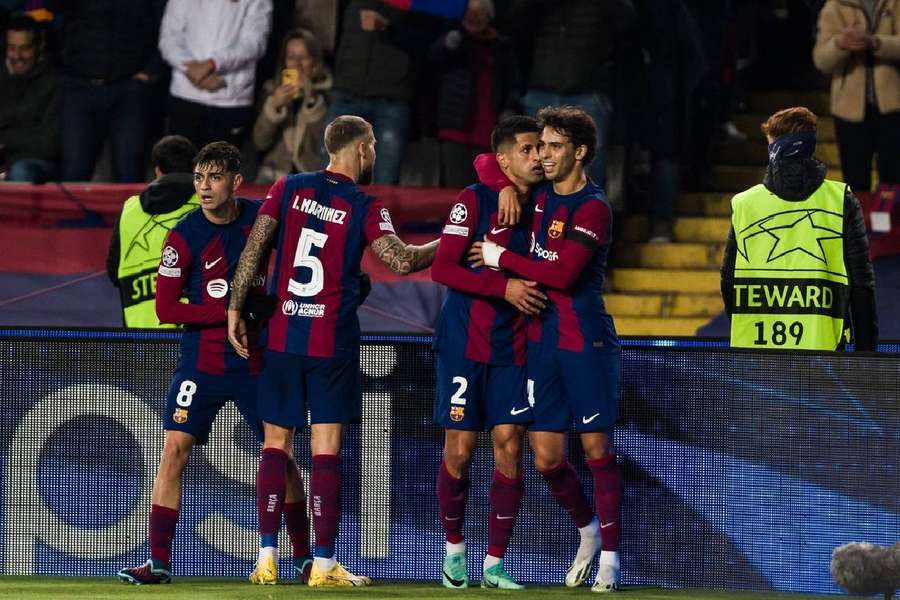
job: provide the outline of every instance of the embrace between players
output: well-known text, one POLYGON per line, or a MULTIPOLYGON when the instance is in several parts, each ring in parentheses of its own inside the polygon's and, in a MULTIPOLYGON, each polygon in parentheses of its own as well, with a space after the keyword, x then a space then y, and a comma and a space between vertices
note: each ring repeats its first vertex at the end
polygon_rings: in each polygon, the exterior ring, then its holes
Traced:
POLYGON ((537 119, 521 116, 504 119, 493 132, 494 153, 476 160, 480 181, 460 192, 439 240, 417 247, 399 240, 384 204, 357 188, 370 182, 375 156, 375 134, 365 119, 341 116, 327 126, 324 140, 331 161, 324 171, 291 175, 275 183, 262 204, 235 197, 241 183, 239 151, 222 141, 204 147, 194 161, 194 180, 201 207, 181 220, 167 237, 158 273, 157 312, 161 321, 185 324, 182 349, 165 407, 165 445, 153 491, 149 525, 151 558, 141 566, 121 570, 118 577, 133 584, 163 583, 171 580, 171 549, 180 502, 182 474, 193 445, 206 442, 215 413, 231 399, 263 441, 256 486, 261 550, 250 580, 260 585, 277 583, 278 537, 282 516, 291 541, 293 570, 309 586, 366 586, 371 580, 349 572, 333 558, 341 510, 340 448, 345 425, 361 418, 358 307, 362 297, 360 263, 365 245, 396 274, 407 274, 433 265, 433 279, 450 287, 435 337, 437 393, 433 417, 445 430, 444 458, 437 479, 437 493, 447 549, 442 578, 446 588, 468 587, 463 525, 472 453, 480 430, 492 431, 495 467, 490 493, 489 542, 481 586, 519 589, 502 564, 523 497, 522 442, 527 427, 537 469, 581 533, 581 543, 565 579, 570 587, 585 582, 596 554, 601 551, 594 591, 618 590, 621 480, 612 444, 620 365, 617 337, 601 295, 611 231, 611 210, 601 190, 584 176, 596 147, 596 126, 587 114, 573 106, 542 109, 537 119), (565 435, 574 422, 593 476, 597 519, 566 456, 565 435), (316 542, 312 550, 303 487, 293 455, 294 433, 306 425, 309 413, 311 460, 309 500, 316 542), (276 253, 269 297, 265 295, 266 268, 272 248, 276 253))

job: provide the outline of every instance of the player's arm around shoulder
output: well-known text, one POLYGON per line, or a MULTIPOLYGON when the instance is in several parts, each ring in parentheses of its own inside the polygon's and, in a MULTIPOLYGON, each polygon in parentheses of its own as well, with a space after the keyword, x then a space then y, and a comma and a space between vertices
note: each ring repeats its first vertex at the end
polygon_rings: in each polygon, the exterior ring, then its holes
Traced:
POLYGON ((439 244, 438 238, 423 245, 406 244, 396 235, 388 209, 379 201, 375 200, 369 204, 365 226, 365 236, 371 247, 373 254, 394 272, 399 275, 405 275, 428 268, 432 263, 439 244))

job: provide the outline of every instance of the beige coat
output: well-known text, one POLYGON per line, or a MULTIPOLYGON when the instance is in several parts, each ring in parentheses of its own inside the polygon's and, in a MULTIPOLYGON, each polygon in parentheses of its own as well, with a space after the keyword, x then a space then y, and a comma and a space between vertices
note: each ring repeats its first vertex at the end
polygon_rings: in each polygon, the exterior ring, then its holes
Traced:
POLYGON ((832 76, 831 91, 831 110, 833 115, 847 121, 860 122, 864 120, 866 89, 866 52, 851 52, 838 47, 837 40, 844 27, 856 25, 867 29, 876 36, 880 45, 873 53, 875 59, 873 71, 877 104, 881 113, 900 111, 900 33, 900 0, 879 0, 875 26, 868 27, 866 14, 857 0, 828 0, 819 16, 816 42, 813 52, 813 60, 818 69, 832 76))
POLYGON ((270 183, 291 172, 315 171, 321 168, 320 150, 324 134, 328 92, 332 86, 331 74, 325 73, 314 79, 310 97, 300 97, 296 103, 276 109, 272 101, 272 93, 278 84, 273 80, 267 81, 264 87, 266 97, 253 129, 253 141, 258 150, 266 153, 261 162, 256 182, 270 183))

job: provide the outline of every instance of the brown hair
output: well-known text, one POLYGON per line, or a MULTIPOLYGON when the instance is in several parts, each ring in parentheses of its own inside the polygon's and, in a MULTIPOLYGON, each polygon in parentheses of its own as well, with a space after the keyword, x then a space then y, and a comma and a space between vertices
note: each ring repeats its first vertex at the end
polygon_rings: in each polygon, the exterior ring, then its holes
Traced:
POLYGON ((761 124, 761 130, 764 135, 773 139, 780 137, 787 134, 805 132, 807 131, 816 132, 817 124, 817 117, 812 111, 805 107, 792 107, 777 112, 771 115, 765 122, 761 124))
POLYGON ((313 75, 317 74, 321 70, 323 62, 323 55, 321 45, 313 33, 307 29, 295 28, 287 33, 283 39, 280 48, 278 65, 280 70, 285 68, 285 59, 289 42, 296 39, 303 41, 307 51, 314 62, 313 75))
POLYGON ((348 145, 367 136, 373 135, 372 126, 363 118, 353 115, 342 115, 333 120, 325 129, 324 142, 326 150, 331 154, 336 154, 348 145))
POLYGON ((555 107, 548 106, 539 110, 536 116, 541 128, 549 127, 568 137, 576 149, 583 144, 588 149, 581 163, 587 165, 593 158, 596 150, 598 133, 594 121, 582 108, 567 105, 555 107))

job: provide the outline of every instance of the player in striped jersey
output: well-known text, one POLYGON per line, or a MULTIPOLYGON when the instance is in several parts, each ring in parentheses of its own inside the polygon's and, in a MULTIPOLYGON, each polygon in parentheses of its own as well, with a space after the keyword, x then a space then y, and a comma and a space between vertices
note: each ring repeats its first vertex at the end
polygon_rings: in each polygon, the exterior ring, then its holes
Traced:
MULTIPOLYGON (((529 225, 502 227, 498 225, 498 193, 481 183, 462 189, 446 223, 432 270, 433 279, 450 287, 440 315, 434 344, 437 368, 437 394, 433 419, 445 429, 444 457, 437 477, 437 492, 447 551, 441 577, 445 588, 468 587, 465 547, 462 532, 468 489, 468 470, 480 430, 492 431, 495 466, 490 492, 488 551, 483 564, 482 587, 521 588, 506 572, 502 563, 522 501, 523 481, 520 465, 525 425, 533 420, 526 393, 524 313, 535 314, 543 308, 544 295, 530 282, 505 276, 502 271, 470 267, 465 254, 474 240, 490 239, 524 255, 528 252, 529 225)), ((527 203, 529 188, 544 179, 537 151, 539 129, 536 119, 517 115, 500 122, 492 133, 492 145, 504 173, 513 181, 522 201, 527 203)))
MULTIPOLYGON (((204 147, 194 159, 194 186, 200 201, 200 208, 190 212, 168 233, 158 271, 156 298, 156 312, 161 322, 183 325, 181 353, 168 395, 164 414, 165 444, 153 490, 149 524, 151 558, 141 566, 123 569, 117 575, 124 581, 137 584, 168 583, 171 577, 171 548, 180 506, 183 473, 194 444, 205 444, 217 413, 228 400, 233 401, 258 438, 262 438, 262 425, 257 415, 257 382, 262 363, 262 349, 259 343, 259 320, 254 318, 249 333, 250 360, 242 360, 227 342, 226 313, 230 281, 260 206, 259 202, 235 197, 241 183, 239 150, 226 142, 214 142, 204 147)), ((304 505, 302 485, 295 463, 291 459, 285 469, 289 481, 286 518, 293 546, 295 568, 302 579, 308 576, 310 561, 308 519, 304 505)), ((255 272, 252 281, 252 296, 246 307, 256 312, 263 305, 265 273, 255 272)))
POLYGON ((277 250, 275 271, 270 289, 279 301, 268 327, 267 346, 261 380, 259 412, 264 424, 264 448, 257 479, 258 511, 262 543, 256 571, 274 570, 276 542, 285 491, 285 466, 290 457, 295 429, 307 425, 307 409, 310 415, 312 465, 310 481, 310 497, 316 541, 310 586, 368 586, 370 579, 350 573, 333 558, 340 514, 340 450, 344 425, 359 419, 361 411, 361 390, 359 368, 359 323, 356 313, 359 291, 360 262, 365 245, 397 274, 405 274, 430 266, 438 241, 421 246, 406 245, 396 235, 388 211, 382 203, 358 188, 370 182, 375 159, 375 136, 370 124, 357 116, 341 116, 329 124, 324 135, 330 161, 325 171, 286 176, 272 186, 254 225, 235 276, 228 317, 229 339, 241 357, 250 358, 246 328, 241 312, 255 273, 273 242, 277 250))
MULTIPOLYGON (((529 430, 529 441, 535 453, 535 463, 555 496, 581 532, 581 544, 565 580, 568 586, 580 585, 589 574, 596 550, 602 549, 593 591, 607 592, 619 589, 619 555, 622 484, 611 437, 617 414, 620 349, 612 319, 605 309, 602 292, 612 228, 612 211, 603 191, 585 176, 585 169, 596 149, 597 133, 593 119, 579 108, 565 106, 544 108, 536 115, 542 126, 540 147, 546 182, 535 188, 530 257, 523 257, 490 240, 474 244, 470 259, 538 282, 548 291, 548 308, 528 325, 528 393, 533 399, 534 421, 529 430), (579 478, 566 459, 565 435, 574 423, 592 473, 598 522, 583 494, 579 478)), ((508 184, 489 154, 484 155, 480 166, 491 165, 495 175, 478 173, 496 189, 508 184)))

